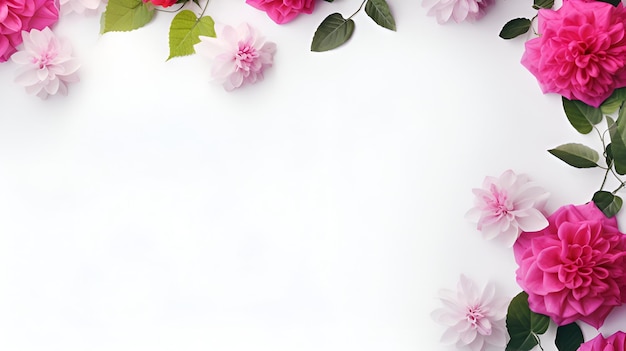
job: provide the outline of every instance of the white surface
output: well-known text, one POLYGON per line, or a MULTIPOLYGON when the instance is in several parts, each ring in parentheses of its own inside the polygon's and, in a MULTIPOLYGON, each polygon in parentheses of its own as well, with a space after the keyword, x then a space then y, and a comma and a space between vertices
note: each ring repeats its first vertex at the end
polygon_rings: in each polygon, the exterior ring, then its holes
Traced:
POLYGON ((479 186, 485 175, 497 175, 509 168, 528 175, 551 192, 550 211, 566 203, 586 203, 601 181, 601 172, 570 169, 544 151, 561 143, 583 141, 596 146, 594 138, 578 136, 565 119, 558 96, 543 96, 533 77, 519 64, 524 40, 502 41, 497 35, 502 25, 511 18, 534 15, 529 2, 502 0, 480 23, 438 25, 416 1, 389 0, 399 29, 394 33, 377 27, 363 12, 355 17, 356 30, 349 45, 328 53, 309 53, 310 39, 317 25, 332 11, 349 15, 358 7, 359 1, 319 2, 315 12, 282 26, 274 25, 266 15, 238 1, 212 0, 208 12, 218 22, 234 25, 247 20, 278 46, 275 62, 264 82, 230 93, 209 82, 209 67, 200 56, 168 60, 167 31, 172 14, 160 13, 149 26, 133 32, 98 35, 98 17, 64 16, 55 31, 70 38, 82 62, 81 83, 70 86, 70 96, 41 101, 13 83, 13 63, 0 64, 0 349, 10 351, 92 351, 371 350, 445 350, 438 341, 442 330, 428 315, 438 306, 437 289, 454 287, 461 272, 482 283, 495 279, 502 294, 512 297, 520 290, 515 283, 512 251, 484 241, 463 216, 473 203, 471 188, 479 186))

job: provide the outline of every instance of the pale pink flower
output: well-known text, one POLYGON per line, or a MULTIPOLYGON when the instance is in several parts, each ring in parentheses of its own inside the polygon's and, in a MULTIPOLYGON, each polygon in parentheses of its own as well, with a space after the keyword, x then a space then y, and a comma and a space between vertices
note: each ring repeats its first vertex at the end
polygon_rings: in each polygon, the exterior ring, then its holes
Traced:
POLYGON ((95 14, 99 12, 104 8, 107 1, 105 0, 60 0, 60 10, 63 15, 71 13, 86 14, 95 14))
POLYGON ((481 292, 470 279, 462 275, 455 292, 447 289, 440 290, 439 296, 444 307, 433 311, 432 316, 434 320, 447 327, 442 337, 442 342, 455 345, 459 348, 468 348, 474 351, 482 351, 490 345, 503 348, 506 344, 506 335, 504 321, 506 313, 507 300, 496 297, 494 286, 489 282, 481 292))
POLYGON ((17 75, 15 81, 24 86, 29 94, 35 94, 44 99, 51 95, 58 94, 67 95, 67 84, 79 81, 77 71, 79 67, 78 61, 72 57, 72 49, 68 42, 58 39, 47 26, 41 31, 34 29, 29 32, 22 32, 23 40, 23 48, 12 56, 13 61, 22 66, 17 75))
POLYGON ((273 62, 273 56, 276 50, 276 45, 271 42, 266 42, 254 28, 245 23, 236 28, 227 25, 220 28, 216 26, 216 38, 201 36, 199 43, 194 46, 196 53, 209 57, 213 62, 211 73, 213 79, 223 85, 227 91, 231 91, 247 83, 251 84, 263 79, 263 73, 265 69, 271 67, 273 62))
POLYGON ((422 6, 429 9, 427 15, 436 17, 438 23, 442 24, 447 22, 451 19, 458 23, 464 21, 472 21, 477 20, 484 16, 486 12, 486 8, 494 4, 495 0, 423 0, 422 6))
POLYGON ((484 178, 483 187, 472 189, 475 196, 475 206, 466 213, 466 218, 471 221, 477 223, 477 229, 481 231, 484 238, 488 240, 496 238, 509 248, 513 245, 522 231, 531 232, 541 230, 549 224, 542 212, 549 195, 546 191, 532 182, 524 175, 517 175, 511 170, 507 170, 498 178, 488 176, 484 178))

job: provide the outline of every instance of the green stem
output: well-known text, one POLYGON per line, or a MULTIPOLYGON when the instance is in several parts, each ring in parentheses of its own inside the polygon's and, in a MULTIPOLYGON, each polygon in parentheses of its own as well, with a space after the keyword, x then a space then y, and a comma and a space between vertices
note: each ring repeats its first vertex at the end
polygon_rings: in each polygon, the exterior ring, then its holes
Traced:
POLYGON ((363 0, 360 6, 357 11, 355 11, 352 15, 347 18, 350 19, 354 16, 359 12, 360 12, 363 7, 365 4, 367 0, 363 0))
POLYGON ((542 347, 540 338, 539 337, 536 333, 533 333, 533 335, 535 338, 537 342, 537 344, 542 351, 544 351, 543 347, 542 347))
POLYGON ((606 170, 601 186, 599 190, 602 191, 604 187, 608 177, 609 171, 611 170, 610 168, 606 168, 606 170))

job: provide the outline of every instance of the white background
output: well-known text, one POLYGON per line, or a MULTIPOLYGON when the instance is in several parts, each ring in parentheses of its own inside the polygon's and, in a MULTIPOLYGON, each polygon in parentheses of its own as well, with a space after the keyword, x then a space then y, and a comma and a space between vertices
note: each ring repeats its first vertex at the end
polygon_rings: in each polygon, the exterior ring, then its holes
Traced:
MULTIPOLYGON (((597 137, 578 135, 568 124, 557 96, 543 96, 533 76, 519 64, 525 37, 507 42, 497 37, 501 26, 511 18, 535 15, 530 1, 500 0, 481 22, 439 26, 416 1, 389 0, 399 30, 395 33, 378 27, 362 12, 355 16, 356 30, 349 45, 328 53, 309 53, 311 36, 324 17, 336 11, 348 16, 358 8, 360 1, 318 2, 315 12, 280 26, 242 1, 212 0, 207 12, 218 22, 235 25, 246 20, 279 46, 274 63, 263 82, 229 93, 210 81, 208 61, 197 55, 164 61, 168 55, 167 33, 172 14, 159 12, 151 24, 134 32, 99 35, 98 16, 64 15, 54 31, 71 39, 82 63, 80 83, 70 86, 70 95, 41 101, 13 82, 16 64, 0 64, 0 349, 10 351, 165 351, 448 350, 438 341, 443 329, 430 320, 429 312, 438 307, 437 290, 455 287, 461 272, 480 283, 495 281, 501 294, 510 298, 520 291, 515 282, 512 250, 485 241, 463 216, 473 203, 471 188, 480 186, 485 175, 499 176, 506 168, 524 173, 551 192, 549 212, 567 203, 585 204, 602 181, 601 170, 577 170, 564 165, 544 150, 575 140, 598 148, 597 137)), ((597 334, 586 327, 587 339, 597 334)))

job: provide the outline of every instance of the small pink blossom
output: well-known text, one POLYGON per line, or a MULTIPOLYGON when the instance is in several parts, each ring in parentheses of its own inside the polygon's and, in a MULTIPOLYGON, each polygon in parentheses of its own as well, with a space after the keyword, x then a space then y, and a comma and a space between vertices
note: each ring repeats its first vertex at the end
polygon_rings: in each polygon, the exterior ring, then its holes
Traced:
POLYGON ((103 9, 107 1, 105 0, 60 0, 60 8, 63 15, 71 13, 84 14, 94 14, 98 12, 103 9))
POLYGON ((564 0, 562 6, 558 10, 540 9, 538 13, 538 31, 540 36, 526 42, 526 50, 520 62, 536 77, 543 93, 557 93, 571 100, 580 100, 591 106, 598 107, 617 88, 626 87, 626 10, 621 2, 616 6, 600 1, 564 0))
POLYGON ((490 345, 503 348, 506 343, 506 335, 504 323, 507 301, 496 296, 494 287, 490 282, 481 292, 470 279, 462 275, 457 287, 457 291, 442 289, 439 295, 444 307, 433 311, 432 316, 434 320, 447 327, 442 337, 443 343, 454 344, 459 348, 467 347, 473 351, 482 351, 490 345))
POLYGON ((51 95, 59 93, 67 96, 67 84, 79 81, 77 71, 79 67, 78 61, 72 57, 72 50, 69 42, 58 39, 47 26, 41 31, 34 29, 29 32, 22 32, 24 48, 13 55, 11 60, 22 66, 15 79, 17 83, 25 86, 28 93, 36 95, 44 99, 51 95))
POLYGON ((485 177, 482 188, 472 189, 475 196, 475 206, 467 212, 466 218, 471 221, 477 223, 477 229, 481 231, 484 238, 488 240, 496 238, 508 247, 512 246, 522 231, 537 231, 546 227, 548 222, 542 212, 549 194, 544 190, 531 181, 524 175, 517 175, 511 170, 507 170, 499 178, 491 177, 485 177))
POLYGON ((315 5, 315 0, 246 0, 246 3, 262 11, 266 12, 271 19, 278 24, 283 24, 292 20, 301 13, 311 14, 313 12, 315 5))
POLYGON ((245 84, 252 84, 263 79, 263 74, 266 69, 272 66, 276 45, 271 42, 266 42, 254 28, 245 23, 236 28, 230 26, 216 27, 217 38, 201 36, 199 43, 194 46, 197 53, 208 57, 213 60, 211 73, 214 80, 222 84, 227 91, 231 91, 245 84))
POLYGON ((29 31, 32 29, 42 29, 48 26, 51 26, 58 21, 58 7, 54 0, 0 0, 0 62, 4 62, 8 60, 13 53, 17 51, 17 46, 22 43, 22 31, 29 31))
POLYGON ((451 19, 458 23, 464 21, 472 21, 477 20, 484 16, 486 12, 486 8, 494 4, 495 0, 423 0, 422 6, 429 9, 427 15, 436 17, 438 23, 442 24, 447 22, 451 19))
POLYGON ((539 232, 523 232, 514 246, 515 259, 519 266, 516 272, 517 282, 529 296, 529 306, 532 311, 549 316, 558 325, 564 325, 580 320, 600 329, 611 310, 626 301, 626 235, 620 232, 615 217, 608 218, 591 202, 580 206, 569 205, 561 207, 548 218, 549 226, 539 232))
POLYGON ((596 337, 580 345, 577 351, 626 351, 626 333, 619 331, 605 339, 602 334, 597 335, 596 337))

